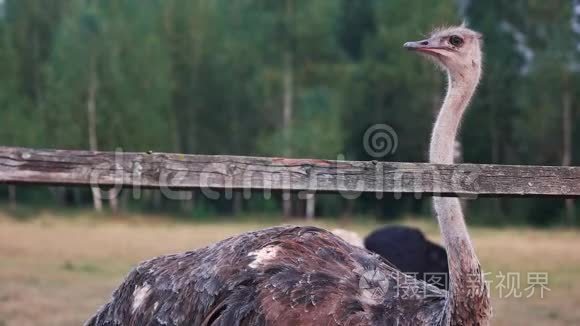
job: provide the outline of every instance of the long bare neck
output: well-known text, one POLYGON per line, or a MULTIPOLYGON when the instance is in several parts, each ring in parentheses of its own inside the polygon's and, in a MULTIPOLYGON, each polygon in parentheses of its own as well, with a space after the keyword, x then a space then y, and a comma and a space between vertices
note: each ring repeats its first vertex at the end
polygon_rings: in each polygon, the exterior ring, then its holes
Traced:
POLYGON ((453 164, 454 160, 454 151, 455 143, 462 118, 478 85, 481 72, 478 67, 468 75, 461 75, 455 76, 448 72, 448 89, 446 97, 439 113, 433 130, 430 147, 429 158, 431 163, 444 164, 453 164))
MULTIPOLYGON (((456 80, 454 76, 449 75, 448 92, 435 124, 430 147, 430 162, 440 164, 452 164, 454 159, 454 147, 460 123, 463 115, 477 86, 479 77, 470 79, 456 80)), ((461 266, 473 266, 478 264, 477 258, 474 251, 465 223, 460 202, 457 198, 440 198, 434 197, 434 205, 443 239, 447 249, 450 269, 450 282, 452 293, 455 287, 461 286, 461 275, 457 275, 461 270, 461 266)))
MULTIPOLYGON (((453 315, 472 315, 470 311, 456 311, 467 308, 470 310, 479 307, 486 306, 485 299, 480 295, 487 295, 478 259, 476 255, 467 230, 459 198, 436 198, 434 200, 434 205, 442 235, 448 254, 448 258, 450 277, 450 297, 455 306, 453 315), (473 292, 482 291, 478 294, 473 292)), ((430 145, 430 162, 440 164, 452 164, 454 159, 454 146, 461 120, 477 87, 480 76, 480 66, 473 65, 471 71, 454 75, 450 73, 449 78, 448 92, 435 124, 430 145)))

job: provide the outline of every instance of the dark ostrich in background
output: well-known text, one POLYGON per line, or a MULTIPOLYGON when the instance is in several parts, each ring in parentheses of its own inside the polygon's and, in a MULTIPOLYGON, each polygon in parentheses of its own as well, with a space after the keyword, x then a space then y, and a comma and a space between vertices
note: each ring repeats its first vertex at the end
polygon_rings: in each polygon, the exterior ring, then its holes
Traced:
POLYGON ((417 279, 425 281, 442 289, 447 289, 448 285, 448 276, 449 270, 447 260, 447 253, 443 247, 426 239, 425 236, 419 229, 403 226, 385 226, 385 227, 375 230, 364 239, 364 244, 365 248, 382 256, 402 272, 414 275, 417 279))
MULTIPOLYGON (((377 255, 351 245, 330 232, 312 227, 278 227, 242 234, 195 251, 159 257, 141 264, 131 272, 113 294, 112 298, 88 321, 86 325, 140 325, 221 325, 225 326, 256 325, 294 326, 299 325, 393 325, 406 326, 489 325, 491 307, 481 268, 466 227, 459 200, 455 198, 435 198, 434 203, 442 235, 448 254, 450 273, 449 291, 441 290, 398 271, 377 255)), ((404 44, 407 49, 425 54, 446 69, 449 79, 448 93, 435 124, 430 150, 431 163, 448 164, 453 162, 453 148, 460 121, 480 79, 482 60, 480 34, 463 27, 455 27, 434 32, 428 40, 404 44)))

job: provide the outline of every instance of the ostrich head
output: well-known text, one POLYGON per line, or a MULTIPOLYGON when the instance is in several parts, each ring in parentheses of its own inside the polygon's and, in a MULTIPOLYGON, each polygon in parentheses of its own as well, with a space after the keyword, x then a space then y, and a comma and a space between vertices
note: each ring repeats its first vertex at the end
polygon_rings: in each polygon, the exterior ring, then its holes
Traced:
POLYGON ((419 52, 426 55, 432 59, 438 64, 448 71, 452 78, 465 78, 466 72, 470 72, 479 79, 482 63, 482 53, 481 51, 482 35, 463 26, 447 28, 435 30, 428 39, 420 41, 404 43, 404 47, 409 50, 419 52))

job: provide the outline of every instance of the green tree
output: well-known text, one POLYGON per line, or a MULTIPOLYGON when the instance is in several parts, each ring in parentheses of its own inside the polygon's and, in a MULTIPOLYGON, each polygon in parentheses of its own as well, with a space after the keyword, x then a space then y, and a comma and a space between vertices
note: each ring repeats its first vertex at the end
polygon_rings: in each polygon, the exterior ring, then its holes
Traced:
MULTIPOLYGON (((174 149, 172 135, 173 120, 169 110, 169 101, 172 84, 169 78, 169 58, 162 41, 160 20, 154 15, 156 1, 148 1, 149 7, 141 1, 126 0, 93 2, 78 1, 60 29, 51 59, 46 70, 49 83, 45 119, 50 141, 61 147, 88 148, 92 150, 123 148, 134 150, 145 150, 149 149, 164 150, 174 149)), ((101 206, 98 191, 93 188, 94 205, 98 211, 101 206)), ((116 210, 116 196, 111 198, 112 209, 116 210)))

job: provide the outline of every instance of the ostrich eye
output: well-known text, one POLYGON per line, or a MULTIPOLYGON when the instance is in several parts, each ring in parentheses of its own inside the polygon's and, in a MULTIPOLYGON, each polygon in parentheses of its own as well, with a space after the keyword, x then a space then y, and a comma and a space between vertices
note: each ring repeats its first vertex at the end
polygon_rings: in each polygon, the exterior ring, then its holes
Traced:
POLYGON ((463 45, 464 41, 462 38, 456 35, 454 35, 449 38, 449 43, 454 46, 457 47, 459 47, 463 45))

